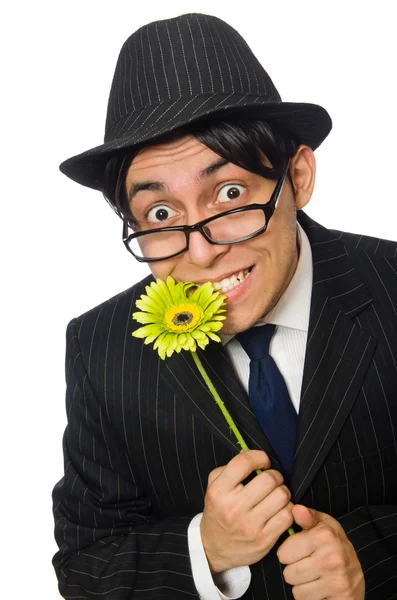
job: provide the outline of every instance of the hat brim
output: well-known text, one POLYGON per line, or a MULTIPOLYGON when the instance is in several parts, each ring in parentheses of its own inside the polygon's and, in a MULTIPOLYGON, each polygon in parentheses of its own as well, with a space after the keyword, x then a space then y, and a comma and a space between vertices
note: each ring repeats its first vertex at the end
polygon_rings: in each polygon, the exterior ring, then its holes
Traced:
POLYGON ((211 95, 206 98, 200 96, 189 99, 181 98, 175 102, 165 103, 147 107, 135 114, 122 117, 105 137, 105 143, 72 157, 61 163, 60 171, 81 185, 102 191, 105 166, 111 155, 122 149, 129 149, 143 142, 147 142, 199 119, 208 118, 224 118, 235 113, 266 121, 294 135, 301 144, 305 144, 315 150, 328 135, 332 127, 332 121, 327 111, 321 106, 308 103, 292 103, 277 101, 269 102, 268 98, 238 94, 229 94, 224 97, 211 95))

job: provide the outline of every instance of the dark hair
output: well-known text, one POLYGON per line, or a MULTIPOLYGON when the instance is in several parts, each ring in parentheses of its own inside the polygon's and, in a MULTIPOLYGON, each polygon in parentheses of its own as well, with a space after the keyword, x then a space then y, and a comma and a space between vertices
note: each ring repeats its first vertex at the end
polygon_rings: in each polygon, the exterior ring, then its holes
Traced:
POLYGON ((240 118, 217 120, 201 120, 130 149, 120 150, 109 159, 106 165, 102 193, 107 201, 116 213, 123 219, 127 218, 130 225, 134 226, 134 220, 129 205, 125 187, 126 175, 133 159, 141 149, 150 145, 169 142, 188 134, 192 135, 200 142, 226 160, 267 179, 279 179, 289 160, 295 153, 299 145, 299 141, 290 134, 277 130, 268 123, 258 120, 251 120, 240 118), (261 153, 265 155, 273 166, 269 167, 263 165, 261 153))

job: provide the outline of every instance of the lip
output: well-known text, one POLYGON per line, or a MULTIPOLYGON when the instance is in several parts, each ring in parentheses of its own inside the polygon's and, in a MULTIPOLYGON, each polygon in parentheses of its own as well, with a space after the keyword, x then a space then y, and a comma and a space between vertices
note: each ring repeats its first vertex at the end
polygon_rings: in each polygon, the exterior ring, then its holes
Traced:
POLYGON ((249 276, 241 283, 237 286, 232 288, 232 289, 225 292, 220 291, 221 294, 226 296, 229 301, 234 301, 239 299, 245 292, 248 286, 255 270, 255 266, 251 266, 251 270, 249 276))
POLYGON ((225 279, 237 274, 241 271, 244 271, 248 269, 252 269, 254 265, 250 265, 241 268, 235 269, 234 270, 222 275, 218 278, 211 279, 197 280, 195 282, 196 285, 199 286, 210 281, 212 282, 210 283, 219 283, 225 279))

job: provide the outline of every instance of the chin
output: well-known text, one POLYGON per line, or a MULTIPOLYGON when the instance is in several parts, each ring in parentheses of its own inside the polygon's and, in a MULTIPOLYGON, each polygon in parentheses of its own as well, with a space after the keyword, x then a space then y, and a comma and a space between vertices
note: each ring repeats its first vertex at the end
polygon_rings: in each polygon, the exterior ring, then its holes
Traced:
POLYGON ((253 326, 258 320, 262 318, 272 310, 277 303, 279 297, 269 295, 265 304, 262 303, 251 306, 247 303, 239 308, 230 306, 230 308, 226 313, 227 317, 221 330, 220 333, 229 334, 236 334, 246 330, 253 326))
POLYGON ((246 330, 253 326, 259 319, 260 315, 253 318, 251 312, 251 316, 246 315, 239 317, 236 314, 236 317, 229 319, 225 321, 220 333, 227 334, 236 334, 246 330))

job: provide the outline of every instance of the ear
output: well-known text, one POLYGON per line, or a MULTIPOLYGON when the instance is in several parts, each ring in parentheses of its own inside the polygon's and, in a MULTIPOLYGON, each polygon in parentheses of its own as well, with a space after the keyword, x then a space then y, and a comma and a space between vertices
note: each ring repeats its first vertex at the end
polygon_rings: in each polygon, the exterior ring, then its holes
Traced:
POLYGON ((313 151, 307 146, 301 145, 291 159, 290 168, 290 173, 294 189, 296 206, 297 211, 298 210, 302 209, 307 205, 311 198, 314 189, 316 169, 316 161, 313 151))

